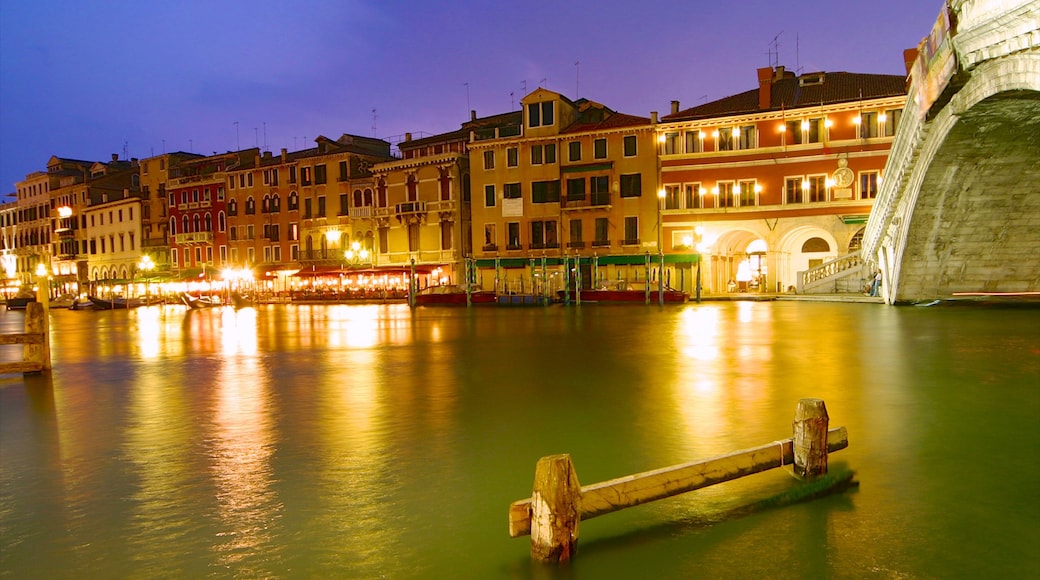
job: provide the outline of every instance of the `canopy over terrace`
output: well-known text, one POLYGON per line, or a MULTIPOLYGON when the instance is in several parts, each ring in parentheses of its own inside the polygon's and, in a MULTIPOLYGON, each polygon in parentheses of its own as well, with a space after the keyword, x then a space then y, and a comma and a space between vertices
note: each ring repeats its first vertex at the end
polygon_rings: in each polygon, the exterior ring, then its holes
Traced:
POLYGON ((434 264, 423 264, 412 267, 399 265, 387 266, 353 267, 312 265, 303 268, 291 275, 294 297, 306 298, 313 297, 324 299, 351 298, 404 298, 407 294, 411 276, 414 271, 416 288, 427 287, 445 266, 434 264))

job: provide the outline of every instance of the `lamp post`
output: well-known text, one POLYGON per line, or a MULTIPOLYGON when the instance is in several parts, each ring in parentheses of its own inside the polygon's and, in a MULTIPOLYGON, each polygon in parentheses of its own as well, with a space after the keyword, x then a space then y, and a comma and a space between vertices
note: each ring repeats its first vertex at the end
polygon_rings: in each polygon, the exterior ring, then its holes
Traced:
POLYGON ((140 262, 137 264, 138 271, 143 272, 146 279, 145 282, 146 289, 145 296, 145 303, 148 304, 150 300, 150 280, 148 280, 151 271, 154 269, 155 265, 149 255, 143 255, 140 262))
POLYGON ((657 222, 658 238, 657 243, 659 255, 658 290, 658 299, 659 305, 664 305, 664 266, 663 243, 662 212, 666 194, 666 190, 662 187, 658 192, 658 202, 657 222))
POLYGON ((704 251, 703 236, 703 227, 697 226, 695 229, 695 242, 697 261, 696 283, 695 290, 696 303, 701 303, 702 284, 701 269, 701 264, 704 251))
POLYGON ((351 243, 350 248, 345 251, 344 255, 347 261, 351 263, 352 266, 356 266, 362 263, 368 259, 369 253, 367 249, 362 248, 358 240, 351 243))

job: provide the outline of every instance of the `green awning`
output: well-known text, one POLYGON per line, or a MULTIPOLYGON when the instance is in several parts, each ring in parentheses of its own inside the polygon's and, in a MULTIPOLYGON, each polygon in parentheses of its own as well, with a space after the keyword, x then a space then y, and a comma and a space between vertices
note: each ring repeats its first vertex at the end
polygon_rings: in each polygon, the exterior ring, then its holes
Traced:
MULTIPOLYGON (((599 265, 644 265, 648 254, 614 255, 596 256, 599 265)), ((694 264, 698 262, 699 254, 664 254, 664 262, 670 264, 694 264)), ((497 265, 502 268, 523 268, 532 266, 530 258, 500 258, 497 265)), ((475 259, 475 267, 480 268, 496 268, 496 259, 475 259)), ((563 264, 563 259, 558 257, 546 257, 545 266, 558 266, 563 264)), ((595 257, 589 256, 583 256, 579 258, 581 264, 588 265, 593 263, 595 257)), ((650 254, 651 263, 655 264, 659 262, 660 258, 658 254, 650 254)), ((534 265, 539 268, 542 262, 540 257, 533 259, 534 265)), ((574 257, 568 258, 573 265, 574 257)))
POLYGON ((560 169, 561 173, 570 173, 594 171, 599 171, 610 170, 614 163, 597 163, 594 164, 562 166, 560 169))

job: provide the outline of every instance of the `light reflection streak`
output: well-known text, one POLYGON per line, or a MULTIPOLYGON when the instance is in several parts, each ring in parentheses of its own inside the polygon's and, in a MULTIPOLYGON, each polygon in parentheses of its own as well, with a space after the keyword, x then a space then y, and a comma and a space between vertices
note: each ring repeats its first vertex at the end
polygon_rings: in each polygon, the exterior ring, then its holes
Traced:
POLYGON ((375 571, 393 568, 392 560, 400 555, 400 550, 393 547, 400 542, 396 531, 401 525, 388 520, 386 507, 387 487, 392 478, 393 454, 390 449, 387 410, 381 391, 385 384, 377 374, 380 363, 378 349, 349 349, 342 352, 342 368, 350 369, 349 380, 326 380, 321 388, 322 404, 319 414, 322 432, 319 441, 323 444, 321 470, 318 475, 323 505, 329 507, 318 514, 318 527, 329 532, 324 537, 337 539, 337 545, 327 546, 325 552, 333 555, 335 567, 357 568, 375 571))
POLYGON ((224 308, 221 317, 221 337, 222 351, 224 355, 256 355, 258 351, 258 345, 256 311, 251 308, 236 310, 229 308, 224 308))
POLYGON ((140 356, 145 359, 157 359, 161 350, 160 338, 161 332, 161 306, 148 306, 136 309, 138 348, 140 356))
MULTIPOLYGON (((259 369, 256 356, 236 355, 225 360, 216 375, 215 430, 210 467, 217 492, 217 512, 222 524, 215 548, 221 565, 250 570, 260 576, 271 576, 270 567, 278 561, 279 555, 273 539, 284 508, 273 487, 273 469, 271 462, 276 443, 271 424, 269 380, 259 369)), ((255 349, 255 337, 251 346, 243 346, 236 327, 225 331, 237 338, 230 342, 237 348, 255 349)))

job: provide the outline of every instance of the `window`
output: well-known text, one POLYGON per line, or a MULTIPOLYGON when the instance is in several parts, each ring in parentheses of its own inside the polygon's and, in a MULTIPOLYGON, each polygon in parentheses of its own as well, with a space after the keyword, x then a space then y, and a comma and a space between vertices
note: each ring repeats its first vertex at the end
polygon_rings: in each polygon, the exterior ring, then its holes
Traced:
POLYGON ((324 196, 317 197, 318 205, 317 217, 321 218, 326 217, 326 197, 324 196))
POLYGON ((247 198, 245 210, 245 215, 255 215, 256 211, 256 205, 253 197, 251 196, 247 198))
POLYGON ((494 169, 495 165, 495 155, 493 150, 483 151, 484 169, 489 170, 494 169))
POLYGON ((665 187, 664 208, 662 209, 671 210, 680 209, 681 187, 677 185, 669 185, 665 187))
POLYGON ((860 199, 872 199, 876 198, 878 191, 879 177, 879 173, 875 171, 869 172, 860 172, 860 199))
POLYGON ((594 159, 607 159, 607 140, 604 138, 594 139, 594 159))
POLYGON ((310 197, 304 200, 304 212, 303 219, 311 219, 312 215, 312 203, 313 201, 310 197))
POLYGON ((507 150, 507 167, 518 167, 518 147, 508 147, 507 150))
POLYGON ((733 129, 728 127, 718 129, 717 144, 717 151, 727 151, 735 149, 734 144, 733 129))
POLYGON ((543 221, 537 220, 531 222, 531 238, 530 249, 547 249, 559 247, 557 236, 557 225, 556 221, 550 220, 543 221))
POLYGON ((507 250, 517 250, 521 249, 520 238, 520 222, 509 222, 507 225, 508 240, 507 241, 507 250))
POLYGON ((624 238, 622 243, 625 245, 638 245, 640 242, 638 224, 638 216, 626 216, 624 219, 624 238))
POLYGON ((610 245, 609 234, 609 223, 608 218, 604 217, 595 218, 595 237, 593 242, 593 246, 601 247, 610 245))
POLYGON ((623 155, 626 157, 632 157, 637 155, 637 141, 636 136, 633 135, 623 136, 623 155))
MULTIPOLYGON (((803 179, 800 177, 787 177, 785 180, 785 202, 789 204, 802 202, 802 183, 803 179)), ((806 183, 806 189, 808 186, 806 183)))
POLYGON ((555 144, 547 144, 543 145, 533 145, 531 148, 531 165, 551 164, 555 163, 555 144))
POLYGON ((569 152, 569 161, 581 161, 581 145, 580 141, 573 141, 568 144, 569 152))
POLYGON ((560 182, 553 179, 553 181, 532 182, 532 203, 555 203, 560 201, 560 182))
POLYGON ((609 176, 598 176, 590 177, 589 181, 590 187, 590 201, 592 205, 607 205, 610 203, 609 194, 609 176))
POLYGON ((823 202, 827 201, 826 176, 822 175, 808 176, 808 202, 823 202))
POLYGON ((297 192, 294 191, 289 194, 288 209, 291 211, 297 211, 299 208, 299 198, 297 192))
POLYGON ((496 224, 492 223, 484 224, 484 231, 485 243, 482 250, 489 251, 496 251, 497 247, 496 224))
POLYGON ((297 166, 289 166, 289 184, 293 184, 297 183, 297 166))
POLYGON ((494 207, 496 204, 495 185, 485 185, 485 207, 494 207))
POLYGON ((314 176, 315 184, 327 184, 326 173, 326 165, 322 164, 314 166, 314 176))
POLYGON ((349 214, 349 195, 344 193, 339 196, 339 216, 345 216, 349 214))
POLYGON ((675 154, 680 152, 680 141, 679 143, 680 135, 678 132, 669 132, 664 135, 664 154, 675 154))
POLYGON ((532 103, 527 105, 528 115, 528 126, 533 127, 548 126, 554 124, 553 101, 538 103, 532 103))
POLYGON ((700 186, 700 184, 685 184, 685 207, 689 209, 699 209, 703 207, 703 195, 704 191, 700 186))
POLYGON ((570 230, 570 241, 568 244, 568 248, 583 248, 584 246, 582 235, 582 221, 579 219, 572 219, 569 224, 570 230))
POLYGON ((641 174, 637 173, 635 174, 622 174, 620 177, 620 195, 622 198, 635 197, 641 197, 641 174))
POLYGON ((739 205, 742 207, 748 207, 757 205, 757 201, 756 182, 752 180, 740 181, 737 186, 739 190, 737 193, 739 197, 739 205))
POLYGON ((300 174, 301 184, 305 186, 311 185, 311 181, 312 167, 300 167, 300 174))
POLYGON ((860 115, 860 121, 859 136, 864 139, 873 138, 878 136, 878 116, 876 112, 867 112, 860 115))
POLYGON ((567 179, 567 201, 585 200, 585 178, 573 178, 571 179, 567 179))
POLYGON ((878 119, 882 126, 882 134, 889 137, 894 136, 899 124, 902 113, 902 109, 893 109, 885 112, 883 117, 878 119))
POLYGON ((755 126, 750 125, 748 126, 743 126, 739 128, 738 145, 739 149, 750 149, 756 147, 756 133, 755 126))
POLYGON ((687 131, 685 134, 685 153, 698 153, 703 152, 703 132, 699 131, 687 131))
POLYGON ((517 199, 521 198, 521 183, 508 183, 504 185, 503 196, 506 199, 517 199))
POLYGON ((733 191, 734 187, 734 182, 718 182, 717 185, 718 202, 717 207, 723 208, 734 207, 733 191))
POLYGON ((452 222, 448 221, 441 221, 440 226, 441 250, 451 250, 453 246, 453 233, 452 222))
POLYGON ((348 180, 348 166, 346 161, 340 161, 338 164, 339 171, 339 175, 338 180, 342 182, 348 180))

